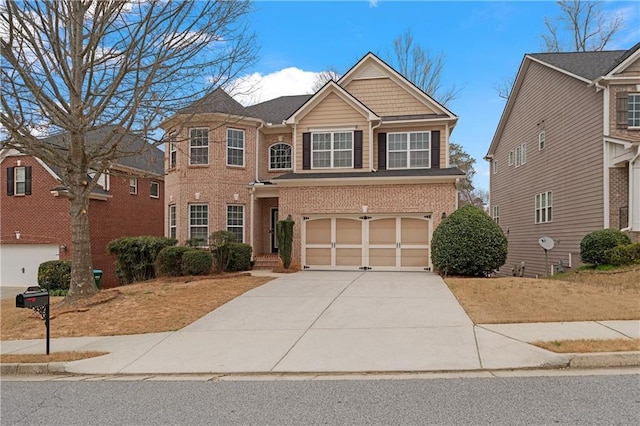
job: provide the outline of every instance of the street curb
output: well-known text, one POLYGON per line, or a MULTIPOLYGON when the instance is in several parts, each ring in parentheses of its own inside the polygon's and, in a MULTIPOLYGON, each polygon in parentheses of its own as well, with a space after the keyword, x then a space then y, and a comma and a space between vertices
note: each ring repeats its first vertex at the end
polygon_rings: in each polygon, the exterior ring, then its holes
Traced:
POLYGON ((613 367, 621 367, 640 366, 640 352, 611 352, 607 353, 580 354, 571 359, 569 363, 569 368, 590 368, 613 367))
POLYGON ((0 364, 0 376, 9 375, 36 375, 59 374, 66 374, 65 362, 53 362, 51 363, 16 363, 0 364))

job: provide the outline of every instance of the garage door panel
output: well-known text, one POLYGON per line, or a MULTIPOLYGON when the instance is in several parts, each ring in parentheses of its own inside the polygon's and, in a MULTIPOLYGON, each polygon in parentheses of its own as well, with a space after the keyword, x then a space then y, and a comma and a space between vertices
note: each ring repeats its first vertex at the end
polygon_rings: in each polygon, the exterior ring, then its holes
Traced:
POLYGON ((426 220, 411 218, 401 218, 401 231, 400 240, 401 244, 428 244, 429 232, 429 224, 426 220))
POLYGON ((59 260, 58 245, 44 244, 7 244, 0 246, 0 286, 32 286, 37 285, 37 273, 40 263, 51 260, 59 260))
POLYGON ((429 262, 429 249, 401 249, 401 267, 427 267, 429 262))
POLYGON ((373 267, 390 266, 396 266, 396 248, 369 248, 369 266, 373 267))
POLYGON ((369 220, 369 244, 375 245, 378 244, 396 244, 396 218, 386 218, 384 219, 369 220))
POLYGON ((307 248, 306 253, 306 262, 308 265, 325 266, 331 266, 331 248, 307 248))
POLYGON ((331 244, 331 218, 326 218, 324 219, 319 219, 311 220, 307 221, 306 226, 306 244, 331 244))
POLYGON ((336 231, 336 244, 362 244, 363 231, 362 226, 362 221, 357 219, 337 218, 335 223, 336 231))
POLYGON ((360 267, 362 264, 362 248, 336 248, 336 266, 349 266, 360 267))

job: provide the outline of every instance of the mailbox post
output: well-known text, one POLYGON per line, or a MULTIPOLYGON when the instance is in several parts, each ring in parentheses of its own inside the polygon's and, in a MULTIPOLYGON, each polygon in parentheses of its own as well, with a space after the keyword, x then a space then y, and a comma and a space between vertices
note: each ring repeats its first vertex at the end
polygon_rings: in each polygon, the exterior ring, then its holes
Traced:
POLYGON ((16 308, 29 308, 37 312, 45 322, 46 332, 46 354, 49 355, 50 351, 50 301, 48 287, 46 290, 39 287, 28 287, 26 291, 16 296, 16 308))

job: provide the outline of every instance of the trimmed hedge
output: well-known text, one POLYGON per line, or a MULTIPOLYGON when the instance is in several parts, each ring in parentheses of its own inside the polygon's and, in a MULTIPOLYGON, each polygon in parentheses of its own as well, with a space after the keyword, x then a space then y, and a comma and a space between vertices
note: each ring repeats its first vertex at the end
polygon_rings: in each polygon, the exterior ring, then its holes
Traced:
POLYGON ((156 276, 178 276, 182 275, 182 258, 184 253, 194 249, 189 247, 181 246, 170 246, 162 249, 158 254, 155 260, 154 265, 156 276))
POLYGON ((213 265, 213 255, 208 251, 196 249, 192 249, 183 253, 182 258, 182 273, 185 275, 204 275, 210 273, 213 265))
POLYGON ((620 245, 627 245, 631 243, 630 238, 624 233, 615 229, 604 229, 591 232, 584 237, 580 244, 580 254, 583 262, 588 264, 599 265, 608 263, 605 254, 606 251, 620 245))
POLYGON ((116 272, 119 279, 123 284, 127 284, 135 282, 148 280, 155 277, 154 263, 158 254, 163 248, 176 245, 177 240, 171 238, 148 236, 141 236, 137 237, 125 237, 112 240, 107 246, 108 253, 116 256, 116 272))
POLYGON ((58 290, 68 290, 70 285, 71 275, 71 262, 63 260, 53 260, 44 262, 39 265, 37 278, 39 286, 42 288, 47 288, 47 280, 49 283, 49 287, 51 291, 58 290))
POLYGON ((605 260, 607 264, 618 266, 633 264, 640 262, 640 243, 620 245, 605 251, 605 260))
POLYGON ((230 253, 230 259, 229 264, 226 270, 230 272, 241 271, 245 271, 251 269, 251 263, 252 248, 250 245, 242 243, 227 243, 228 248, 230 253))
POLYGON ((468 205, 459 209, 443 220, 434 231, 431 244, 432 248, 431 256, 433 264, 437 271, 446 275, 477 276, 486 276, 506 263, 508 245, 506 237, 500 227, 491 219, 487 213, 475 206, 468 205))

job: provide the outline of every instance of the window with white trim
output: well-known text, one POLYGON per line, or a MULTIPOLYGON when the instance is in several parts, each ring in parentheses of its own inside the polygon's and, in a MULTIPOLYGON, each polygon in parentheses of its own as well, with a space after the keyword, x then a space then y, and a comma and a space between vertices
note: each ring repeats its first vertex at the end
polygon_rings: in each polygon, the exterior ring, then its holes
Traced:
POLYGON ((492 218, 496 224, 499 224, 499 206, 492 206, 492 218))
POLYGON ((521 166, 522 165, 526 164, 526 143, 523 143, 523 144, 516 146, 514 153, 514 164, 516 168, 521 166))
POLYGON ((150 197, 155 198, 159 198, 159 191, 160 187, 158 182, 151 182, 150 185, 150 197))
POLYGON ((509 166, 513 166, 514 162, 514 152, 512 151, 510 151, 508 155, 508 164, 509 166))
POLYGON ((176 205, 170 205, 169 208, 168 220, 169 226, 169 237, 174 239, 177 238, 177 230, 176 209, 176 205))
POLYGON ((134 195, 138 193, 138 179, 134 177, 132 177, 130 178, 129 187, 129 192, 134 195))
POLYGON ((198 239, 199 241, 199 245, 204 246, 208 244, 208 238, 209 234, 208 229, 208 204, 189 204, 189 240, 198 239))
POLYGON ((543 130, 539 132, 539 136, 538 141, 539 151, 542 151, 545 147, 545 136, 546 138, 545 131, 543 130))
POLYGON ((14 195, 26 195, 26 167, 14 167, 14 195))
POLYGON ((232 166, 244 166, 244 146, 245 134, 244 130, 234 129, 227 129, 227 165, 232 166))
POLYGON ((628 127, 640 127, 640 93, 628 94, 628 127))
POLYGON ((535 195, 535 223, 547 223, 552 221, 552 192, 548 191, 535 195))
POLYGON ((175 133, 172 133, 169 137, 169 168, 175 168, 177 163, 177 137, 175 133))
POLYGON ((495 160, 495 158, 492 162, 493 170, 493 174, 497 174, 498 172, 498 160, 495 160))
POLYGON ((209 162, 209 129, 205 128, 196 128, 190 129, 189 152, 189 165, 207 165, 209 162))
POLYGON ((430 168, 430 132, 405 132, 401 133, 387 133, 387 169, 416 168, 430 168))
POLYGON ((236 239, 235 241, 240 243, 244 242, 244 205, 227 205, 227 231, 233 233, 236 239))
POLYGON ((311 156, 312 168, 353 168, 353 131, 347 132, 324 132, 312 133, 311 138, 311 156))
POLYGON ((292 149, 291 145, 284 143, 278 143, 270 146, 270 153, 269 170, 292 169, 292 149))

